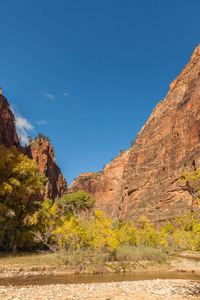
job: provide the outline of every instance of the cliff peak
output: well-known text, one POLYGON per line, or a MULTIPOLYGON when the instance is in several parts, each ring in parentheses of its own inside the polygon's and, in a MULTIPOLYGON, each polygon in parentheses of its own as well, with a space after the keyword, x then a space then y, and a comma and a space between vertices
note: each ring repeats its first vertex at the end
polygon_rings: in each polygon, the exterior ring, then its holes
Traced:
POLYGON ((194 52, 191 57, 191 60, 198 56, 200 56, 200 44, 195 48, 194 52))

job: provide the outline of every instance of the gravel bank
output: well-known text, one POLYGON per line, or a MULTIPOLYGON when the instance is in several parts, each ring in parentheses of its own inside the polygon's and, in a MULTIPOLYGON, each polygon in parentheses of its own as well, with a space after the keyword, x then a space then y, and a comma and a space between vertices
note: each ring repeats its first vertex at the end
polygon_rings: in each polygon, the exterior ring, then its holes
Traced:
POLYGON ((63 285, 65 284, 40 286, 28 286, 24 287, 14 286, 0 286, 0 299, 9 300, 48 300, 60 299, 61 300, 74 299, 78 300, 83 299, 126 300, 141 299, 139 300, 158 299, 200 299, 200 282, 187 280, 162 280, 156 279, 158 280, 133 281, 102 283, 78 284, 71 284, 63 285))

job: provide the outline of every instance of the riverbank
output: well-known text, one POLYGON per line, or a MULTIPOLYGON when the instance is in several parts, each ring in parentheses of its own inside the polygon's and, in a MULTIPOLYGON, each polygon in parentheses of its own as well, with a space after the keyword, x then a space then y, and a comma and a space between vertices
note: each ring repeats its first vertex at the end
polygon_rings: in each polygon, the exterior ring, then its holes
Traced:
POLYGON ((37 300, 41 299, 48 300, 46 299, 59 300, 64 299, 66 300, 71 299, 82 300, 90 299, 95 300, 95 299, 108 300, 131 300, 136 299, 140 300, 153 299, 172 299, 176 300, 187 299, 200 299, 200 286, 199 282, 187 280, 162 280, 159 279, 155 280, 133 281, 102 283, 78 284, 71 284, 63 285, 65 284, 42 286, 34 286, 30 285, 25 287, 15 286, 0 286, 0 299, 9 300, 11 299, 16 300, 37 300))
POLYGON ((179 257, 174 257, 168 256, 167 262, 160 263, 156 262, 143 261, 133 262, 129 261, 121 262, 108 262, 93 266, 88 263, 84 265, 82 264, 73 266, 69 265, 59 265, 59 261, 54 259, 56 255, 52 254, 34 255, 14 257, 0 258, 0 278, 18 277, 27 276, 61 275, 70 274, 98 274, 119 273, 134 272, 147 270, 158 271, 158 270, 175 272, 189 273, 193 273, 200 274, 200 257, 196 253, 192 255, 191 253, 183 253, 185 254, 179 257))
POLYGON ((53 275, 78 274, 97 274, 120 273, 132 272, 143 271, 162 271, 186 273, 193 273, 200 274, 200 260, 196 260, 191 257, 179 257, 175 258, 173 257, 168 260, 166 264, 150 263, 147 261, 142 261, 137 263, 127 262, 108 262, 94 269, 90 267, 81 268, 81 265, 77 267, 65 266, 58 266, 46 265, 38 266, 37 264, 34 266, 29 266, 27 267, 25 263, 20 265, 14 264, 2 264, 0 260, 0 278, 18 277, 27 276, 38 276, 53 275))
POLYGON ((140 270, 160 268, 164 268, 168 266, 167 259, 167 255, 160 250, 148 247, 134 248, 136 247, 128 247, 124 249, 122 248, 122 254, 118 257, 108 257, 106 253, 102 253, 99 251, 80 251, 69 253, 46 253, 42 254, 30 253, 24 253, 22 252, 14 255, 7 253, 0 253, 0 277, 26 276, 37 275, 62 274, 62 273, 73 274, 98 274, 130 272, 136 270, 140 270))
POLYGON ((158 266, 147 266, 146 262, 140 262, 138 269, 133 268, 132 272, 126 272, 122 270, 118 273, 112 273, 108 274, 109 270, 108 268, 105 273, 101 274, 102 277, 101 282, 96 282, 99 275, 85 274, 75 274, 65 266, 32 266, 13 265, 15 266, 8 265, 8 262, 4 261, 4 266, 0 270, 0 300, 37 300, 41 299, 48 300, 65 300, 74 299, 78 300, 85 299, 124 300, 131 300, 136 299, 140 300, 153 299, 172 299, 176 300, 187 299, 200 299, 200 260, 195 260, 190 257, 185 256, 183 257, 171 258, 166 265, 158 266), (188 278, 186 279, 155 279, 147 276, 145 279, 154 279, 152 280, 141 280, 141 269, 143 273, 153 272, 159 270, 168 275, 163 278, 188 278), (90 276, 90 278, 84 278, 90 283, 80 283, 83 276, 90 276), (124 274, 123 281, 118 281, 117 274, 124 274), (136 279, 128 279, 129 274, 134 274, 136 279), (172 277, 169 273, 173 274, 176 270, 176 277, 172 277), (116 276, 116 278, 111 278, 108 280, 107 276, 116 276), (60 282, 58 277, 62 275, 60 282), (78 277, 75 282, 72 279, 78 277), (49 277, 49 282, 46 278, 49 277), (62 281, 63 277, 66 280, 62 281), (107 282, 112 280, 114 282, 107 282))
MULTIPOLYGON (((83 268, 81 265, 76 267, 66 266, 47 266, 49 265, 30 267, 22 267, 8 266, 0 267, 0 278, 10 277, 33 276, 57 275, 72 274, 97 274, 120 273, 124 273, 141 271, 148 270, 168 270, 171 268, 171 264, 161 264, 151 263, 144 261, 136 263, 128 262, 110 262, 103 264, 98 267, 93 268, 88 265, 83 268)), ((173 271, 176 266, 175 261, 173 264, 173 271)))

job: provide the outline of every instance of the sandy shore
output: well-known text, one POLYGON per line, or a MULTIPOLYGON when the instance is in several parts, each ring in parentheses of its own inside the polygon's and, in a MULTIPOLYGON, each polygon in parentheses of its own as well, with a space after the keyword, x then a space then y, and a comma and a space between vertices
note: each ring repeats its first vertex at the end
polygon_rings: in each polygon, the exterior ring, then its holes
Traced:
POLYGON ((200 299, 200 283, 195 281, 183 280, 158 280, 135 281, 129 282, 128 281, 122 282, 101 283, 79 284, 71 284, 63 285, 65 284, 42 286, 31 286, 22 287, 16 286, 0 287, 0 299, 9 300, 45 300, 49 299, 53 300, 74 299, 78 300, 83 299, 126 300, 139 299, 143 300, 154 299, 200 299))

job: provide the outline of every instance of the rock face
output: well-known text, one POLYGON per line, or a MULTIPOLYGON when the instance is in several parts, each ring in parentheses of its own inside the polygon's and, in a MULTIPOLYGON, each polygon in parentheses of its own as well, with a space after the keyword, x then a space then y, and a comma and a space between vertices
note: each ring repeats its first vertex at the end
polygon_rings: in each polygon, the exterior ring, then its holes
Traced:
POLYGON ((67 185, 66 181, 61 172, 60 169, 55 162, 54 150, 50 143, 46 141, 38 142, 32 142, 30 146, 26 148, 22 148, 19 142, 18 136, 16 132, 15 123, 15 118, 12 112, 9 107, 10 106, 6 98, 0 93, 0 144, 4 144, 6 147, 10 147, 14 145, 20 150, 18 151, 27 154, 31 158, 35 159, 39 166, 39 172, 44 173, 49 179, 46 185, 45 193, 42 193, 41 200, 45 197, 50 197, 48 198, 54 199, 58 197, 62 197, 64 193, 67 193, 67 185))
MULTIPOLYGON (((143 215, 147 216, 150 220, 159 221, 164 221, 171 218, 176 215, 185 214, 187 210, 191 210, 192 202, 192 196, 182 188, 183 184, 179 180, 182 173, 186 171, 193 171, 200 167, 200 44, 192 55, 190 61, 184 68, 179 76, 171 83, 169 91, 165 99, 160 102, 153 111, 149 119, 138 134, 135 145, 117 157, 113 162, 109 163, 101 173, 85 173, 81 175, 73 182, 69 188, 69 192, 80 190, 90 193, 96 200, 96 208, 104 211, 106 215, 115 219, 120 216, 125 220, 135 220, 143 215)), ((194 209, 198 209, 197 203, 194 209)))
POLYGON ((0 95, 0 144, 4 144, 6 147, 10 147, 14 145, 16 145, 18 148, 20 145, 19 140, 17 135, 14 120, 15 122, 15 118, 12 112, 9 107, 11 107, 10 106, 6 98, 1 94, 0 95))
POLYGON ((39 166, 39 171, 40 173, 44 173, 49 180, 48 181, 46 185, 46 189, 43 195, 42 194, 43 198, 47 197, 53 199, 62 197, 64 193, 67 193, 67 183, 58 166, 55 162, 55 158, 54 149, 50 143, 50 142, 42 140, 41 139, 40 143, 38 139, 37 141, 33 141, 26 149, 26 154, 27 154, 29 158, 31 158, 35 160, 39 166))

